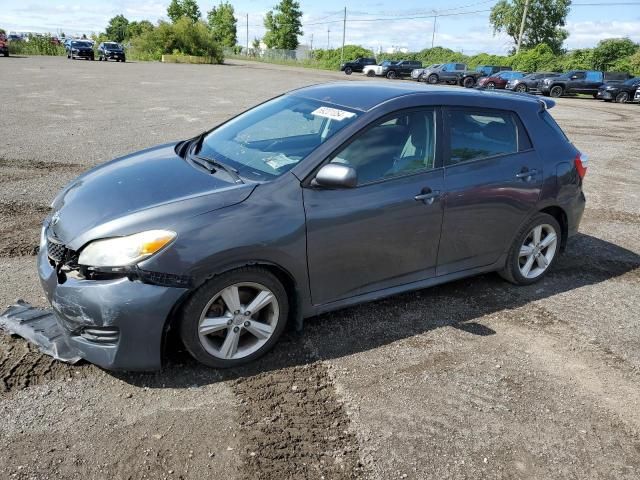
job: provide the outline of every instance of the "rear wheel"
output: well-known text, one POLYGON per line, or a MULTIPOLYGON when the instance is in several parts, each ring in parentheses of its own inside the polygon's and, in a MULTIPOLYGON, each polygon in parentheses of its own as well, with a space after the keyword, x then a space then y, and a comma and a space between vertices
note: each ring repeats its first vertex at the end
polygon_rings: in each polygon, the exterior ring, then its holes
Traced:
POLYGON ((628 102, 629 98, 629 94, 626 92, 621 92, 617 94, 615 100, 618 103, 624 103, 628 102))
POLYGON ((553 86, 550 90, 550 96, 554 98, 558 98, 562 96, 564 92, 563 88, 561 86, 555 85, 557 86, 553 86))
POLYGON ((217 276, 198 289, 183 307, 180 330, 183 343, 194 358, 207 366, 218 368, 228 368, 247 363, 261 356, 273 347, 284 330, 288 314, 288 299, 286 291, 278 279, 270 271, 256 267, 246 267, 217 276))
POLYGON ((436 74, 432 74, 427 77, 427 81, 428 83, 433 85, 438 83, 438 77, 436 74))
POLYGON ((491 90, 495 89, 495 83, 493 82, 489 82, 488 84, 487 82, 486 88, 491 90))
POLYGON ((517 85, 515 90, 518 92, 523 93, 527 92, 527 86, 523 84, 518 84, 520 85, 517 85))
POLYGON ((375 72, 373 70, 369 70, 366 75, 368 76, 366 77, 373 77, 375 76, 375 72))
POLYGON ((346 67, 344 71, 346 75, 351 75, 353 71, 351 67, 346 67))
POLYGON ((543 213, 539 213, 532 218, 518 233, 509 251, 504 269, 499 272, 502 277, 512 283, 519 285, 527 285, 539 281, 547 272, 555 260, 559 251, 561 243, 561 227, 553 216, 543 213))
POLYGON ((397 76, 396 72, 392 70, 393 71, 389 71, 386 76, 389 79, 396 79, 397 77, 397 76))

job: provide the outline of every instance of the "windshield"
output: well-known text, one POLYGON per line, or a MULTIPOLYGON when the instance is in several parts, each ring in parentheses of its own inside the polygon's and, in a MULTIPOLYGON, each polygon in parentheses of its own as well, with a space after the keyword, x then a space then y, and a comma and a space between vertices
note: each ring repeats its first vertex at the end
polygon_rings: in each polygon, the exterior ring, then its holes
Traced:
POLYGON ((104 45, 107 50, 116 50, 121 48, 121 46, 119 44, 115 43, 105 43, 104 45))
POLYGON ((634 86, 635 84, 640 83, 640 77, 634 77, 636 78, 632 78, 624 82, 624 85, 634 86))
POLYGON ((258 181, 271 179, 279 176, 292 168, 333 135, 358 117, 359 113, 334 105, 291 95, 285 95, 258 106, 242 114, 209 133, 204 139, 199 155, 221 161, 235 168, 241 176, 258 181))
POLYGON ((391 61, 386 60, 381 63, 381 66, 389 66, 396 63, 397 62, 391 61))
POLYGON ((91 44, 88 42, 76 41, 72 41, 71 43, 72 47, 91 47, 91 44))
POLYGON ((491 74, 492 70, 492 68, 490 67, 477 67, 475 71, 479 73, 482 73, 487 75, 491 74))

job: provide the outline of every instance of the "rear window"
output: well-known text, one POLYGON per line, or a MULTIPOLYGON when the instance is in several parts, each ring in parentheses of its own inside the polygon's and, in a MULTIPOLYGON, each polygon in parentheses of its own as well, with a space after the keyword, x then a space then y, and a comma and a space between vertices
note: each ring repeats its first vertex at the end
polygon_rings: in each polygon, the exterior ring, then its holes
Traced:
POLYGON ((445 163, 450 165, 518 152, 521 148, 519 146, 519 137, 521 133, 518 123, 511 112, 494 110, 456 109, 450 109, 448 113, 448 122, 450 134, 450 154, 445 163))
POLYGON ((567 141, 570 141, 564 132, 547 110, 544 110, 541 115, 544 121, 560 136, 567 141))

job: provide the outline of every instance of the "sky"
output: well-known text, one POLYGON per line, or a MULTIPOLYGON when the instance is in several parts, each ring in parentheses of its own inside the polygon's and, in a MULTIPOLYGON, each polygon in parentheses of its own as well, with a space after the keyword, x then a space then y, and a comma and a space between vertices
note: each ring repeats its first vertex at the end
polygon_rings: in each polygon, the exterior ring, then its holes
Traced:
MULTIPOLYGON (((313 48, 339 47, 342 42, 342 21, 345 4, 347 8, 346 44, 359 44, 372 49, 395 47, 405 47, 412 51, 430 47, 434 25, 433 18, 428 17, 435 10, 442 15, 436 21, 435 45, 446 47, 469 54, 484 52, 499 54, 507 53, 513 45, 505 35, 494 35, 489 22, 489 10, 498 0, 366 0, 299 0, 303 13, 303 36, 299 39, 304 45, 313 42, 313 48), (401 17, 427 17, 410 19, 401 17), (380 22, 371 19, 386 19, 380 22)), ((0 0, 0 27, 8 31, 61 32, 77 34, 103 31, 109 19, 119 13, 131 20, 149 19, 153 22, 165 18, 169 0, 0 0)), ((565 26, 570 34, 564 46, 569 49, 591 47, 601 39, 624 36, 640 43, 640 0, 575 0, 565 26), (605 4, 596 6, 583 5, 594 3, 605 4)), ((249 25, 249 40, 262 37, 264 30, 262 23, 264 14, 274 6, 277 0, 230 0, 236 11, 239 43, 245 45, 247 16, 249 25)), ((200 8, 204 15, 220 0, 198 0, 200 8)))

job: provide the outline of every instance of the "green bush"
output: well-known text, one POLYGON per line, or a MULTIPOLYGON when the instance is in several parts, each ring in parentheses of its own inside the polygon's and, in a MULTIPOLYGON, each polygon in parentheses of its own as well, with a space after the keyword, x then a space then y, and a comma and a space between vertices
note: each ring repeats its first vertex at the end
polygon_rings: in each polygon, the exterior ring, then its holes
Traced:
POLYGON ((65 50, 64 46, 53 43, 51 35, 37 36, 30 35, 28 41, 13 41, 9 42, 9 48, 10 54, 17 55, 39 55, 58 56, 65 55, 65 50))
MULTIPOLYGON (((341 63, 342 51, 341 47, 334 49, 317 49, 312 52, 312 59, 315 61, 317 68, 333 70, 339 69, 341 63)), ((359 57, 372 57, 374 56, 372 51, 356 45, 345 45, 344 50, 344 62, 354 60, 359 57)))
POLYGON ((203 21, 192 22, 188 17, 182 17, 172 24, 162 21, 152 30, 147 31, 132 40, 129 57, 141 60, 160 60, 163 54, 177 54, 209 57, 216 63, 223 63, 223 53, 221 47, 214 41, 213 33, 203 21))

